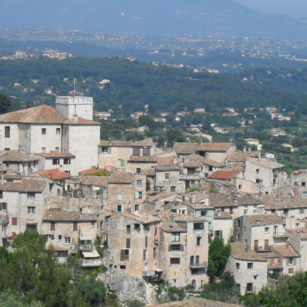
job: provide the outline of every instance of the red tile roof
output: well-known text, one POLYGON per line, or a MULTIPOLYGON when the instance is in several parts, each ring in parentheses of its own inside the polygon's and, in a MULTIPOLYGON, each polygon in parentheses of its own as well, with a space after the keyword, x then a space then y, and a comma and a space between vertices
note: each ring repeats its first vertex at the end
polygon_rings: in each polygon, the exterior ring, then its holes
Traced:
POLYGON ((71 153, 67 152, 53 152, 51 153, 37 153, 36 155, 47 158, 71 158, 75 157, 75 155, 71 153))
POLYGON ((53 169, 51 170, 47 170, 39 172, 39 176, 40 175, 44 177, 48 178, 52 180, 59 180, 70 179, 71 177, 71 175, 65 172, 63 172, 58 169, 53 169))
POLYGON ((105 171, 105 169, 93 168, 89 168, 91 169, 87 169, 79 172, 79 175, 86 175, 84 176, 94 174, 100 172, 105 171))
POLYGON ((208 177, 210 179, 226 180, 230 180, 235 176, 241 172, 238 170, 217 170, 208 177))
POLYGON ((82 125, 99 125, 99 123, 89 120, 78 117, 74 120, 65 120, 65 118, 57 112, 55 108, 47 105, 42 105, 35 107, 29 108, 7 113, 0 115, 0 123, 23 123, 46 124, 59 124, 82 125))

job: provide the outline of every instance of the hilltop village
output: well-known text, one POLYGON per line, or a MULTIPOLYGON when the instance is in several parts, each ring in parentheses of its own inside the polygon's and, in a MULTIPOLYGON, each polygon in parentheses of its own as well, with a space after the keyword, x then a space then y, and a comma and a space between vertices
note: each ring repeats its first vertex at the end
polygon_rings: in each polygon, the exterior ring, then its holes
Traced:
POLYGON ((56 107, 43 105, 0 115, 0 245, 11 251, 15 236, 27 230, 36 230, 47 238, 46 248, 51 247, 56 252, 59 261, 65 262, 69 254, 80 254, 83 269, 103 266, 107 269, 102 278, 112 291, 116 291, 120 300, 139 299, 145 302, 153 302, 155 285, 164 281, 179 288, 189 286, 196 291, 209 282, 208 269, 209 246, 215 237, 223 239, 224 245, 231 241, 231 251, 225 270, 232 274, 239 294, 257 293, 264 287, 274 284, 279 276, 307 270, 307 170, 296 170, 289 177, 273 154, 265 154, 245 148, 241 152, 233 143, 175 143, 172 148, 162 149, 150 139, 133 142, 100 140, 100 123, 93 121, 93 98, 80 96, 61 96, 56 98, 56 107))

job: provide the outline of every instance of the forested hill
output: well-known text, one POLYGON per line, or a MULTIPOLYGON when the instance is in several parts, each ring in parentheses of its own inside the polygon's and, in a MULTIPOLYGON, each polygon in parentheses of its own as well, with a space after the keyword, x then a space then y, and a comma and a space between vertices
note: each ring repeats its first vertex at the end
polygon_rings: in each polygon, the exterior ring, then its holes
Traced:
MULTIPOLYGON (((241 109, 250 106, 293 106, 299 104, 303 107, 305 100, 277 87, 266 86, 266 82, 244 81, 241 76, 210 74, 206 72, 196 73, 191 69, 162 66, 156 66, 136 61, 132 62, 125 59, 112 58, 94 59, 73 58, 64 60, 36 59, 28 60, 0 61, 0 85, 2 93, 9 95, 24 105, 47 103, 52 104, 55 100, 55 95, 68 95, 73 87, 73 78, 77 78, 77 92, 94 97, 97 110, 113 109, 121 105, 125 112, 141 111, 147 103, 150 107, 150 112, 155 113, 162 111, 179 111, 187 107, 190 111, 197 107, 206 107, 208 111, 215 110, 220 107, 236 107, 241 109)), ((302 73, 307 74, 307 69, 302 73)))

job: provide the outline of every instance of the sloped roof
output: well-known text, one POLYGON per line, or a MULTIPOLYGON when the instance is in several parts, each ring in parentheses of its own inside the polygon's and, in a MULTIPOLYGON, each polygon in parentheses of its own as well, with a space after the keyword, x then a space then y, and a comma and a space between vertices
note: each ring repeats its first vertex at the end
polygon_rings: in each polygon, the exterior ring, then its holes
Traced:
POLYGON ((249 248, 248 248, 241 242, 234 242, 236 243, 231 243, 231 256, 236 259, 240 260, 253 261, 258 261, 265 262, 267 261, 265 257, 261 254, 254 251, 249 248))
POLYGON ((177 154, 191 154, 195 153, 196 149, 198 145, 199 144, 187 142, 175 142, 174 146, 173 144, 173 149, 175 150, 177 154))
POLYGON ((139 156, 131 155, 128 161, 129 162, 144 162, 153 163, 157 163, 157 158, 154 156, 139 156))
POLYGON ((43 106, 39 106, 25 109, 7 113, 0 115, 0 122, 5 123, 34 123, 55 124, 61 124, 66 120, 60 114, 56 112, 55 108, 45 105, 41 105, 43 106))
POLYGON ((46 158, 74 158, 75 156, 74 154, 67 152, 53 152, 49 153, 36 153, 36 155, 46 158))
POLYGON ((273 169, 282 168, 285 166, 282 164, 278 163, 274 161, 270 161, 265 159, 249 158, 248 157, 247 161, 252 163, 263 167, 273 169))
POLYGON ((28 162, 37 161, 40 159, 37 157, 31 156, 21 152, 17 151, 4 151, 0 152, 0 160, 2 160, 4 162, 28 162))
POLYGON ((48 170, 40 171, 39 174, 40 175, 46 178, 53 180, 61 180, 70 179, 71 177, 71 175, 58 169, 50 169, 52 170, 48 170))
POLYGON ((244 217, 249 220, 249 221, 251 224, 251 226, 255 226, 262 225, 260 226, 266 225, 279 224, 283 224, 283 219, 280 217, 276 215, 272 214, 267 215, 263 214, 265 215, 245 215, 244 217))
POLYGON ((60 209, 56 208, 57 209, 52 209, 46 210, 44 217, 43 216, 43 221, 66 221, 68 222, 81 221, 85 222, 90 221, 95 221, 98 219, 92 214, 82 214, 78 211, 69 211, 64 209, 60 209))
POLYGON ((236 151, 229 153, 228 158, 228 162, 244 162, 247 158, 252 157, 256 157, 258 156, 258 152, 256 151, 245 151, 247 152, 241 151, 236 151))
POLYGON ((226 152, 229 148, 233 146, 233 143, 229 142, 231 143, 205 143, 201 144, 197 147, 197 151, 214 152, 226 152))
POLYGON ((286 244, 277 244, 272 246, 273 250, 279 254, 280 256, 285 257, 299 257, 299 255, 293 248, 290 244, 284 243, 286 244))
POLYGON ((43 124, 60 124, 81 125, 99 125, 99 123, 89 120, 78 117, 74 120, 67 120, 61 115, 57 112, 55 108, 47 105, 40 105, 42 106, 33 107, 12 112, 7 113, 0 115, 0 123, 20 123, 43 124))
POLYGON ((213 206, 214 207, 236 207, 237 205, 233 200, 229 194, 221 193, 210 193, 209 196, 209 205, 213 206))
POLYGON ((42 193, 46 186, 46 181, 33 179, 25 179, 21 182, 20 182, 0 183, 0 191, 22 192, 33 192, 42 193))
POLYGON ((226 180, 230 180, 238 174, 240 173, 240 170, 218 170, 214 172, 209 176, 208 175, 208 179, 226 180))

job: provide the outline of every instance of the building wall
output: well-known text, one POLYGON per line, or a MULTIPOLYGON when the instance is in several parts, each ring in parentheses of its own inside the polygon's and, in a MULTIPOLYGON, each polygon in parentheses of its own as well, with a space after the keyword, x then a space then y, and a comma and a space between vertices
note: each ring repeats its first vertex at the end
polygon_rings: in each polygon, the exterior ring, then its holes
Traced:
POLYGON ((133 150, 131 147, 109 147, 109 152, 103 152, 99 151, 99 168, 114 167, 119 167, 121 166, 119 162, 119 160, 124 160, 124 167, 128 166, 127 165, 127 162, 132 154, 133 150))
POLYGON ((71 120, 75 117, 73 116, 76 115, 79 117, 90 120, 93 120, 93 97, 75 96, 74 98, 69 96, 58 96, 56 99, 56 110, 65 118, 71 120))
POLYGON ((76 156, 75 161, 76 166, 75 171, 77 172, 94 167, 98 166, 98 146, 100 139, 100 127, 97 125, 64 125, 63 131, 62 146, 62 152, 71 152, 76 156))
POLYGON ((224 219, 220 218, 218 219, 214 219, 213 222, 213 232, 215 235, 215 231, 222 231, 222 237, 224 241, 225 245, 228 242, 233 233, 233 220, 231 219, 224 219))
POLYGON ((156 163, 146 162, 147 163, 135 162, 127 162, 127 169, 134 172, 135 174, 137 171, 137 169, 140 169, 141 171, 151 169, 156 165, 156 163))
POLYGON ((3 123, 1 124, 0 125, 0 150, 4 150, 7 148, 9 148, 11 150, 18 150, 19 148, 19 134, 18 125, 16 124, 7 124, 3 123), (10 127, 10 137, 5 137, 5 127, 10 127))
POLYGON ((185 192, 185 185, 184 181, 180 180, 179 179, 179 170, 171 170, 169 171, 157 171, 156 174, 156 188, 158 191, 162 191, 167 193, 171 193, 171 186, 176 187, 175 190, 176 193, 181 193, 185 192), (169 179, 165 178, 166 174, 169 174, 169 179))
POLYGON ((240 294, 245 296, 246 292, 247 283, 253 283, 253 293, 258 293, 261 289, 267 285, 267 262, 263 261, 252 261, 236 259, 230 256, 227 263, 226 268, 227 271, 231 272, 234 278, 236 284, 240 284, 240 294), (253 263, 253 269, 248 269, 248 263, 253 263), (239 269, 236 268, 236 263, 240 264, 239 265, 239 269))
POLYGON ((29 153, 42 153, 44 147, 46 153, 54 151, 62 152, 61 143, 61 132, 62 130, 61 125, 36 124, 31 124, 28 129, 24 131, 24 136, 26 137, 22 142, 30 144, 30 148, 28 147, 29 153), (46 133, 42 135, 42 129, 46 129, 46 133), (61 129, 59 133, 56 132, 56 129, 61 129))
POLYGON ((75 158, 73 157, 70 158, 70 164, 64 164, 64 158, 57 158, 55 159, 59 159, 59 164, 53 164, 53 158, 46 158, 42 157, 40 160, 40 164, 39 169, 42 170, 48 170, 58 168, 62 171, 64 172, 68 171, 72 176, 77 176, 78 174, 77 170, 76 172, 76 167, 75 158))

